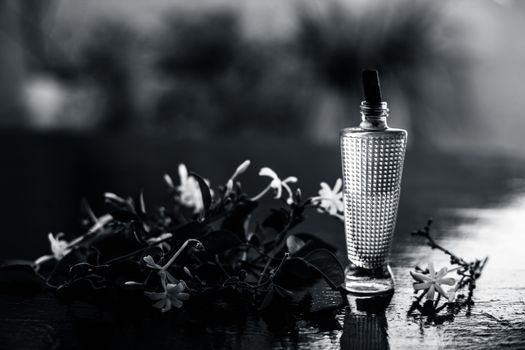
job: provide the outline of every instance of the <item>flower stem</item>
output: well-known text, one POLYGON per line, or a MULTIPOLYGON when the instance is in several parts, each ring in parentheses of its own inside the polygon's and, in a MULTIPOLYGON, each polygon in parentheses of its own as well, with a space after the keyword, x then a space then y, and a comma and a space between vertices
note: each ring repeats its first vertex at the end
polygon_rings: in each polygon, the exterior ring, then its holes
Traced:
POLYGON ((272 188, 271 183, 257 195, 251 198, 250 200, 252 201, 256 201, 260 199, 263 196, 272 188))
POLYGON ((198 240, 194 239, 189 239, 184 242, 184 243, 170 259, 161 269, 164 270, 166 270, 176 259, 188 245, 190 242, 199 244, 203 244, 198 240))
POLYGON ((413 232, 412 234, 426 238, 428 242, 427 242, 429 246, 433 249, 437 249, 442 251, 451 257, 452 262, 465 267, 469 266, 469 263, 464 260, 453 253, 447 249, 436 243, 432 236, 430 234, 430 227, 432 223, 432 219, 429 219, 426 226, 422 229, 413 232))

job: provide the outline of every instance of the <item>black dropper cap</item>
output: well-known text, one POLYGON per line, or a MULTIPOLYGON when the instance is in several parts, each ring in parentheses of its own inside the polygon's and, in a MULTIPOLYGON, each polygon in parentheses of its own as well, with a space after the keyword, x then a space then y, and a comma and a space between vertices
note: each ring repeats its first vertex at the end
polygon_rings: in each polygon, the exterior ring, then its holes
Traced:
POLYGON ((362 72, 363 89, 365 101, 368 104, 380 104, 382 101, 378 71, 374 70, 367 69, 362 72))

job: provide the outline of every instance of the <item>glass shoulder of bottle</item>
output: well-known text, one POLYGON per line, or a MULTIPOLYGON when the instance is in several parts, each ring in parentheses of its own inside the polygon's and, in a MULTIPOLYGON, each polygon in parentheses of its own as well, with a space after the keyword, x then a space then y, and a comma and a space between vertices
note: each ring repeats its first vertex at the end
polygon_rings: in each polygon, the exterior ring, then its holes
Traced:
POLYGON ((407 136, 407 131, 403 129, 393 128, 388 128, 381 130, 366 130, 359 127, 350 127, 348 128, 341 129, 340 134, 341 137, 346 136, 371 135, 370 136, 388 135, 392 136, 401 134, 407 136))

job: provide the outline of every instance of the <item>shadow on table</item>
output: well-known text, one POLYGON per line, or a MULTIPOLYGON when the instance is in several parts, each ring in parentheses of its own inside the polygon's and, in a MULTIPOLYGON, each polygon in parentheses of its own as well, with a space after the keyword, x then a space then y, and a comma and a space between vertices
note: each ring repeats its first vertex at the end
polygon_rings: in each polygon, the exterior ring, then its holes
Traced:
POLYGON ((358 296, 350 294, 346 295, 350 306, 347 310, 345 315, 343 331, 340 341, 340 346, 342 350, 360 349, 389 349, 387 332, 388 326, 385 315, 385 311, 391 300, 393 293, 374 296, 358 296))

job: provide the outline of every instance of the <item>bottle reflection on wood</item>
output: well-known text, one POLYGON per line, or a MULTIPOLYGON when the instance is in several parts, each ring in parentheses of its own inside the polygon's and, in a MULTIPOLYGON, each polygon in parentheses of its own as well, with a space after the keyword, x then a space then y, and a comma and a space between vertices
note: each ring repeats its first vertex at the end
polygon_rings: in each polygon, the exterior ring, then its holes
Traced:
POLYGON ((400 185, 406 146, 407 134, 406 130, 389 128, 387 124, 388 111, 387 103, 382 101, 377 72, 368 70, 363 72, 363 80, 365 99, 361 104, 362 123, 357 127, 341 129, 340 137, 344 184, 345 228, 348 258, 350 262, 346 275, 346 290, 356 293, 382 293, 392 290, 394 286, 393 278, 388 266, 388 258, 394 231, 400 194, 400 185))
POLYGON ((389 349, 388 334, 388 326, 385 314, 385 311, 392 297, 392 293, 387 293, 369 297, 362 297, 351 295, 347 296, 350 307, 346 311, 342 335, 340 339, 340 344, 341 350, 365 349, 374 350, 378 350, 389 349))

